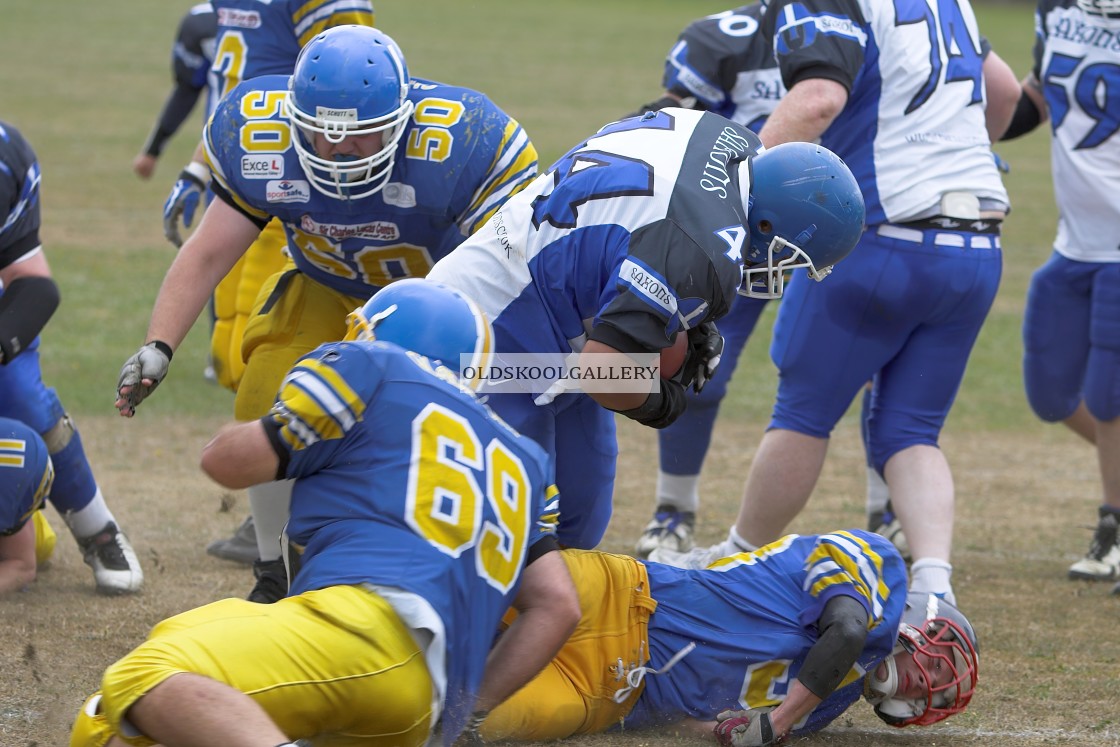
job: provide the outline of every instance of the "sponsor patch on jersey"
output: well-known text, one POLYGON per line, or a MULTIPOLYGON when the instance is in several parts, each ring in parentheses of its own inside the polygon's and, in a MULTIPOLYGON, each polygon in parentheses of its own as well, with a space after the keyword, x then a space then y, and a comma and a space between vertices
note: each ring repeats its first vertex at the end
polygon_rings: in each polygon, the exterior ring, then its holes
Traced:
POLYGON ((390 182, 384 188, 382 192, 382 198, 386 204, 398 207, 407 208, 412 208, 416 206, 416 196, 414 187, 406 184, 390 182))
POLYGON ((632 258, 626 258, 620 266, 619 275, 620 281, 627 286, 637 295, 651 305, 661 309, 671 317, 677 314, 678 308, 678 302, 675 293, 668 283, 650 268, 632 258))
POLYGON ((254 179, 281 178, 284 174, 284 162, 281 157, 264 155, 263 156, 243 155, 241 161, 241 173, 244 178, 254 179))
POLYGON ((248 11, 226 8, 218 8, 218 25, 221 27, 227 27, 251 29, 255 29, 261 27, 261 17, 259 11, 248 11))
POLYGON ((342 224, 320 223, 316 221, 309 215, 303 215, 300 221, 300 227, 305 233, 324 236, 339 241, 349 238, 358 238, 383 241, 395 241, 399 239, 401 234, 398 224, 388 221, 374 221, 358 224, 342 224))
POLYGON ((265 190, 266 201, 272 203, 304 203, 309 202, 311 196, 309 183, 305 180, 272 180, 266 183, 265 190))

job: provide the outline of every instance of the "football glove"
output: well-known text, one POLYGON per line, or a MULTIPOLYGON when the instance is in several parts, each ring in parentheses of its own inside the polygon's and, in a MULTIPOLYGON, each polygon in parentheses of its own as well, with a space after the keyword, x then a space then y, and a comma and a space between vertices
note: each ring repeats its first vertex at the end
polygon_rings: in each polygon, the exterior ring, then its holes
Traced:
POLYGON ((165 237, 177 247, 181 247, 183 242, 179 228, 180 218, 184 228, 190 228, 201 198, 209 183, 209 174, 207 168, 202 164, 192 161, 182 170, 165 203, 163 211, 165 237))
POLYGON ((716 717, 718 722, 713 730, 716 738, 721 747, 767 747, 781 742, 781 735, 775 734, 770 721, 769 712, 773 708, 767 707, 747 710, 729 710, 721 712, 716 717))
POLYGON ((116 406, 122 416, 132 417, 137 406, 155 390, 167 374, 172 354, 170 346, 160 341, 154 341, 146 344, 127 360, 122 367, 118 381, 116 406))
POLYGON ((714 322, 703 322, 696 327, 688 330, 688 349, 685 360, 675 378, 686 389, 691 385, 697 395, 712 378, 719 365, 724 346, 724 340, 714 322))

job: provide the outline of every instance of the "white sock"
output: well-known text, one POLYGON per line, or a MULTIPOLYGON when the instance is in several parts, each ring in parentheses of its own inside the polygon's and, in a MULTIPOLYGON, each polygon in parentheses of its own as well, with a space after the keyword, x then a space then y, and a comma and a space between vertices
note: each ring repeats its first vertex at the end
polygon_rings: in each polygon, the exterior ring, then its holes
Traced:
POLYGON ((281 559, 280 537, 289 516, 291 495, 294 480, 284 480, 250 486, 247 490, 251 511, 255 526, 259 558, 264 561, 281 559))
POLYGON ((657 506, 666 505, 671 506, 682 512, 696 512, 699 504, 698 488, 700 475, 674 475, 659 471, 656 490, 657 506))
POLYGON ((98 487, 92 500, 80 510, 67 512, 61 515, 64 521, 75 538, 81 539, 93 536, 102 530, 109 521, 115 522, 115 518, 107 506, 99 487, 98 487))
POLYGON ((733 554, 743 552, 751 552, 758 549, 758 547, 747 541, 739 534, 734 526, 729 529, 729 534, 725 544, 729 552, 725 554, 733 554))
POLYGON ((953 566, 948 562, 937 558, 927 558, 916 559, 911 566, 911 575, 909 591, 926 594, 931 593, 939 596, 955 606, 956 602, 950 581, 953 566))
POLYGON ((867 466, 867 473, 866 511, 868 515, 885 511, 890 497, 888 485, 873 467, 867 466))

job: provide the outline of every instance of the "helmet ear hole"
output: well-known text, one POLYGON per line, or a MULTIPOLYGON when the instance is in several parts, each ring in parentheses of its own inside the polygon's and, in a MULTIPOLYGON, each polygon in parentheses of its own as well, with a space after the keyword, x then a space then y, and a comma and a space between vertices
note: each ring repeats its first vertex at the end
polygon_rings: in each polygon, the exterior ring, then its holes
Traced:
POLYGON ((772 223, 768 220, 763 219, 758 224, 758 228, 759 232, 765 235, 769 235, 773 233, 773 227, 772 223))

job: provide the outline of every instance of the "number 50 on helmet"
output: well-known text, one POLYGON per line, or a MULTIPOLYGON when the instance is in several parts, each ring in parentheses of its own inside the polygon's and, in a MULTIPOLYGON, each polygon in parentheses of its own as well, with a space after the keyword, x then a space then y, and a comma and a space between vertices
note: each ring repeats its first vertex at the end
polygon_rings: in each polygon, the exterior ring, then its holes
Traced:
POLYGON ((858 183, 845 163, 827 148, 810 143, 790 142, 767 149, 747 161, 750 187, 746 202, 750 244, 744 254, 744 279, 739 294, 759 298, 780 298, 783 292, 786 272, 804 267, 812 279, 820 281, 831 272, 833 266, 851 252, 862 234, 865 216, 865 205, 858 183))

